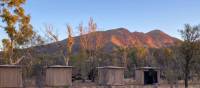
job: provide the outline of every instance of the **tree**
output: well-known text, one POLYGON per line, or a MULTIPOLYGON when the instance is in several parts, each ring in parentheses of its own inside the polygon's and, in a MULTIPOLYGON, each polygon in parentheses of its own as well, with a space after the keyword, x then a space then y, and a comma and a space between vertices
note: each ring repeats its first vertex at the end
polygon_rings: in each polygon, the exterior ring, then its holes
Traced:
POLYGON ((180 46, 180 51, 182 60, 180 61, 181 63, 182 68, 183 66, 184 80, 185 84, 185 88, 188 88, 188 81, 191 73, 191 69, 194 68, 197 58, 196 58, 198 54, 199 56, 199 50, 200 44, 199 46, 198 42, 200 38, 200 26, 194 26, 192 27, 191 25, 187 24, 185 25, 185 29, 180 30, 181 35, 183 40, 182 44, 180 46))
POLYGON ((74 42, 74 40, 72 36, 72 29, 70 25, 67 25, 67 31, 68 35, 67 44, 67 54, 66 63, 67 67, 69 64, 69 60, 72 54, 72 49, 74 42))
POLYGON ((134 77, 135 75, 135 70, 137 66, 138 63, 136 53, 136 48, 130 48, 130 49, 128 53, 128 59, 129 57, 128 62, 127 68, 129 72, 128 73, 129 77, 132 77, 130 76, 134 77))
POLYGON ((137 65, 140 66, 146 66, 148 64, 147 61, 147 57, 149 53, 149 52, 148 48, 144 47, 137 47, 136 50, 137 51, 136 54, 137 57, 139 62, 141 62, 137 65))
MULTIPOLYGON (((127 64, 128 60, 127 57, 128 59, 128 54, 129 50, 128 46, 124 46, 126 45, 122 46, 116 46, 114 49, 117 54, 118 52, 118 56, 119 54, 121 59, 120 58, 121 62, 120 60, 121 63, 121 67, 122 66, 127 69, 127 66, 128 62, 127 64)), ((115 57, 114 59, 116 59, 115 57)), ((115 61, 115 63, 116 63, 116 62, 115 61)))
POLYGON ((72 36, 72 27, 69 25, 67 25, 67 31, 68 37, 66 41, 66 47, 67 53, 64 52, 63 48, 65 48, 59 41, 58 37, 54 32, 53 34, 53 29, 54 29, 52 25, 45 25, 46 33, 47 38, 51 40, 49 41, 56 42, 55 45, 56 43, 56 48, 57 46, 59 50, 59 54, 61 54, 65 61, 65 65, 69 66, 67 65, 69 65, 69 61, 72 56, 72 49, 74 42, 74 40, 72 36))
POLYGON ((157 63, 158 63, 161 70, 161 72, 164 77, 168 82, 170 84, 171 88, 173 88, 174 84, 176 84, 181 75, 179 62, 177 58, 179 58, 175 55, 179 55, 178 54, 176 46, 174 46, 170 47, 162 48, 158 50, 155 52, 154 53, 155 58, 157 59, 157 63))
POLYGON ((91 78, 93 82, 94 80, 94 78, 96 74, 96 67, 99 66, 99 62, 102 61, 101 54, 103 52, 99 51, 102 49, 104 40, 102 34, 102 33, 97 31, 97 26, 95 22, 94 22, 92 18, 91 17, 88 23, 88 27, 87 28, 83 28, 82 23, 80 26, 79 24, 80 38, 80 50, 81 52, 79 53, 83 53, 87 55, 88 56, 86 56, 88 60, 86 61, 90 63, 88 64, 87 64, 90 70, 90 72, 88 72, 90 76, 89 78, 91 78))
MULTIPOLYGON (((61 57, 63 61, 58 64, 65 64, 66 66, 66 58, 67 58, 65 54, 66 54, 64 48, 65 50, 65 46, 67 45, 63 45, 60 41, 59 43, 59 36, 55 33, 53 32, 54 28, 53 25, 50 25, 49 24, 45 25, 46 34, 45 32, 45 34, 47 38, 48 43, 52 43, 53 42, 54 43, 57 50, 58 51, 53 53, 57 56, 58 56, 56 60, 52 61, 55 62, 57 62, 59 56, 60 57, 61 57)), ((49 46, 47 47, 51 47, 53 46, 49 46)))
POLYGON ((14 53, 14 49, 17 48, 22 48, 25 43, 29 41, 29 39, 31 39, 34 32, 33 33, 32 27, 30 23, 30 15, 26 15, 24 10, 22 6, 24 3, 25 5, 26 0, 1 0, 0 3, 0 19, 1 19, 3 23, 2 22, 1 28, 5 30, 8 35, 8 39, 3 39, 4 47, 6 56, 8 56, 8 63, 11 64, 16 64, 15 62, 17 61, 15 57, 15 60, 13 57, 14 53), (3 24, 4 23, 6 24, 3 24))

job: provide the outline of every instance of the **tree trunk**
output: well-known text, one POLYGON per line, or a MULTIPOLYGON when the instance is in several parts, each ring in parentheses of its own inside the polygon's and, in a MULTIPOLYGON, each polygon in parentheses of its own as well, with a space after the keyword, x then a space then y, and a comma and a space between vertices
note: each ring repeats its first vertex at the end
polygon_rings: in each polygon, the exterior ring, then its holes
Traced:
POLYGON ((188 78, 185 78, 184 82, 185 80, 185 88, 188 88, 188 78))
POLYGON ((9 60, 9 64, 13 64, 13 48, 14 44, 13 43, 13 39, 11 39, 11 51, 9 51, 10 53, 9 60))
POLYGON ((66 57, 66 66, 69 66, 69 61, 71 57, 71 51, 69 50, 66 57))
POLYGON ((66 66, 69 66, 69 57, 67 55, 66 62, 66 66))
POLYGON ((185 71, 185 79, 184 77, 185 84, 185 88, 188 88, 188 84, 189 72, 189 64, 190 63, 186 62, 185 71))
POLYGON ((122 55, 123 53, 122 57, 123 61, 122 65, 126 70, 127 68, 127 55, 128 57, 127 52, 125 47, 124 51, 122 51, 122 55))

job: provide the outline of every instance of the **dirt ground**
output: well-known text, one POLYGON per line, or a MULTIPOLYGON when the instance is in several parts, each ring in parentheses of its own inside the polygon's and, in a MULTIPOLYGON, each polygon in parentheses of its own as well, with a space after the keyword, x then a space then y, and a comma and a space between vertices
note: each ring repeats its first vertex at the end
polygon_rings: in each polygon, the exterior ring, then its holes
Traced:
MULTIPOLYGON (((68 88, 184 88, 184 85, 180 84, 177 86, 175 86, 171 87, 170 85, 166 84, 164 86, 164 84, 156 86, 158 87, 154 86, 149 86, 151 85, 147 86, 133 85, 118 86, 101 86, 91 85, 85 84, 87 85, 74 85, 68 88)), ((189 85, 189 88, 200 88, 200 84, 196 85, 189 85)), ((67 88, 65 87, 43 87, 46 88, 67 88)), ((39 88, 37 87, 26 87, 29 88, 39 88)))
MULTIPOLYGON (((123 86, 99 86, 95 83, 93 82, 87 81, 84 83, 81 81, 77 81, 73 82, 73 85, 69 87, 68 88, 184 88, 184 82, 182 81, 180 81, 176 84, 175 84, 172 86, 165 81, 162 80, 160 84, 156 85, 139 85, 135 83, 135 80, 126 79, 125 81, 125 85, 123 86)), ((190 82, 189 87, 190 88, 200 88, 200 84, 199 82, 197 83, 198 82, 194 83, 190 82)), ((39 88, 34 85, 30 86, 25 88, 39 88)), ((66 88, 68 87, 43 87, 46 88, 66 88)))

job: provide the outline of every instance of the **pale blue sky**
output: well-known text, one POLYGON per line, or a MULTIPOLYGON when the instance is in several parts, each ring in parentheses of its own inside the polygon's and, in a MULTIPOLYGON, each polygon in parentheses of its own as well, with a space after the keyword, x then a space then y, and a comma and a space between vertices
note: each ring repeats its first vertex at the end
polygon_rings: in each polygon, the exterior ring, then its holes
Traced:
MULTIPOLYGON (((200 0, 27 0, 25 7, 27 13, 30 13, 32 17, 31 22, 33 25, 35 30, 41 30, 44 24, 52 24, 59 35, 60 39, 64 39, 66 35, 65 30, 66 24, 70 24, 76 29, 79 23, 87 24, 89 17, 93 17, 97 24, 100 29, 107 30, 113 28, 124 27, 132 31, 147 32, 154 29, 159 29, 171 35, 172 36, 179 37, 179 34, 177 30, 183 28, 184 23, 190 23, 188 24, 196 25, 200 23, 200 0)), ((6 35, 4 31, 0 29, 0 39, 4 38, 6 35)))

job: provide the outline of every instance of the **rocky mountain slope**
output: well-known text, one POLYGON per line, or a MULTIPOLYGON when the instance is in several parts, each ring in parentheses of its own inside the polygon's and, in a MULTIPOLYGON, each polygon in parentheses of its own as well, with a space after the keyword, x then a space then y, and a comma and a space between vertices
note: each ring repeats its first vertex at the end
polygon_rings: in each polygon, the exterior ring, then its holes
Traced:
MULTIPOLYGON (((97 34, 101 35, 101 39, 102 39, 100 42, 102 46, 105 50, 113 50, 111 49, 115 46, 125 47, 123 46, 132 47, 141 47, 158 48, 167 47, 175 45, 178 42, 180 42, 180 40, 169 35, 159 30, 153 30, 149 32, 145 33, 141 32, 131 32, 127 30, 129 29, 121 28, 116 28, 118 29, 113 29, 105 31, 98 31, 97 34)), ((62 49, 66 52, 66 39, 61 41, 52 43, 46 45, 38 46, 34 47, 34 51, 37 53, 43 53, 52 54, 58 51, 59 53, 60 49, 62 49), (60 48, 61 45, 63 48, 60 48)), ((76 36, 75 38, 74 36, 75 42, 73 48, 73 52, 76 53, 80 48, 80 36, 76 36)), ((94 38, 90 36, 93 34, 87 34, 82 36, 87 36, 92 38, 94 38)))

